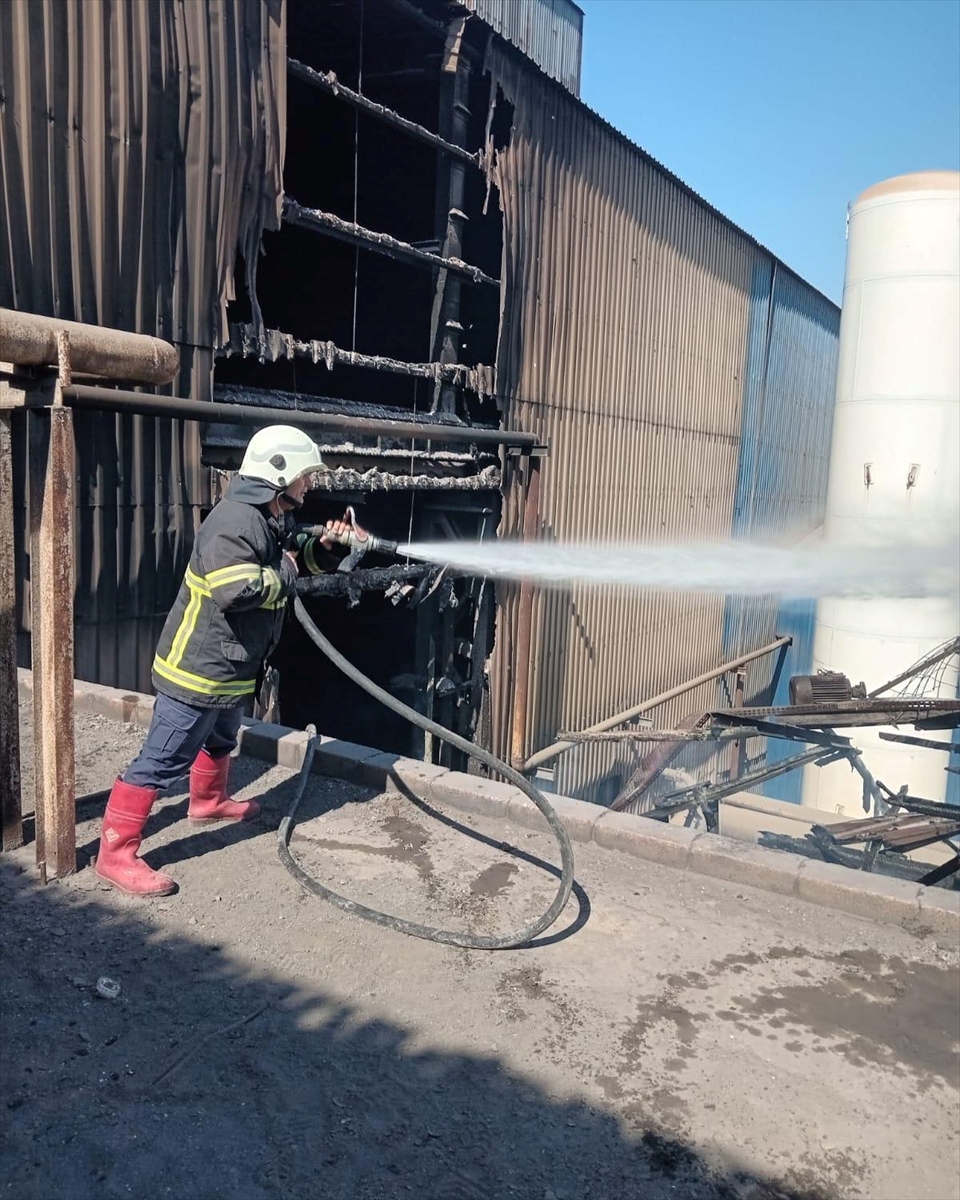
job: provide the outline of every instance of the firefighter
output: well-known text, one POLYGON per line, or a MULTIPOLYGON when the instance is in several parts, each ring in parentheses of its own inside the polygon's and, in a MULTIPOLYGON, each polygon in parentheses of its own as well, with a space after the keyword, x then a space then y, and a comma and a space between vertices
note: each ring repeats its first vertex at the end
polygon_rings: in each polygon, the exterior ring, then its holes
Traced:
MULTIPOLYGON (((317 445, 306 434, 290 426, 276 425, 259 430, 250 440, 239 471, 222 498, 201 525, 177 599, 166 620, 153 661, 152 680, 157 694, 151 726, 140 754, 115 783, 106 806, 95 873, 128 894, 163 896, 177 889, 173 879, 151 868, 138 854, 143 829, 158 793, 189 771, 189 819, 196 821, 250 821, 260 812, 256 802, 231 800, 228 790, 230 754, 235 747, 242 714, 249 710, 261 670, 280 639, 287 600, 293 593, 301 564, 311 575, 335 568, 339 561, 326 537, 291 539, 292 513, 301 506, 313 472, 323 467, 317 445)), ((345 521, 328 522, 331 535, 348 531, 345 521)))

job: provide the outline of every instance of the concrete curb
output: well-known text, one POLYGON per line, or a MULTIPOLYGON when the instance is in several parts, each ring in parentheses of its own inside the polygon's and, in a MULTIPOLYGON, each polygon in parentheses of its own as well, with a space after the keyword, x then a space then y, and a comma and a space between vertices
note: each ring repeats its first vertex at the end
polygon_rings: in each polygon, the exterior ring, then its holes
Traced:
MULTIPOLYGON (((892 877, 870 874, 784 852, 770 850, 725 837, 652 821, 640 816, 614 812, 571 798, 551 794, 548 798, 574 842, 588 842, 641 859, 786 896, 792 896, 839 912, 901 926, 918 935, 927 934, 955 945, 960 937, 960 892, 928 888, 892 877)), ((386 753, 338 739, 320 736, 312 770, 317 774, 342 778, 377 788, 393 786, 410 791, 428 802, 445 803, 461 811, 508 819, 524 827, 547 832, 547 822, 529 799, 514 786, 386 753)), ((248 755, 295 770, 301 768, 310 736, 301 730, 244 719, 239 750, 248 755)), ((148 727, 153 709, 153 697, 79 681, 75 685, 76 709, 148 727)), ((19 670, 20 688, 31 691, 30 672, 19 670)))

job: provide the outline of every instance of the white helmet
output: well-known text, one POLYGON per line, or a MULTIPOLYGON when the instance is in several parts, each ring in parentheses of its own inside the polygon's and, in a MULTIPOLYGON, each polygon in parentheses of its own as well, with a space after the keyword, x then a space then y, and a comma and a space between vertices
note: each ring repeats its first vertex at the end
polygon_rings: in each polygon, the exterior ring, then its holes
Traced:
POLYGON ((246 477, 260 480, 281 491, 288 487, 303 475, 323 468, 323 463, 317 446, 307 434, 293 427, 285 425, 271 425, 256 432, 248 443, 239 473, 246 477))

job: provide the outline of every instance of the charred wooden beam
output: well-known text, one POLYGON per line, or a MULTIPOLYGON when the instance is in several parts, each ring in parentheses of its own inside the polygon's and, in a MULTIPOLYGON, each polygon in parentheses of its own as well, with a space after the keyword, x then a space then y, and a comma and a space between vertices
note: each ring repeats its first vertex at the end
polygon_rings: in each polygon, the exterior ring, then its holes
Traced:
POLYGON ((269 328, 261 334, 253 324, 234 324, 230 325, 230 339, 218 352, 223 357, 255 358, 261 362, 273 362, 301 358, 324 364, 330 371, 335 366, 342 365, 425 379, 437 384, 443 382, 468 389, 482 396, 494 396, 494 373, 492 367, 481 365, 471 367, 452 362, 443 363, 437 362, 419 363, 403 361, 381 356, 372 356, 340 348, 331 341, 312 339, 308 341, 299 340, 293 334, 269 328))
POLYGON ((482 165, 482 151, 471 152, 416 123, 387 107, 372 100, 342 83, 333 71, 321 72, 293 58, 288 58, 288 70, 293 76, 368 114, 422 142, 432 146, 441 152, 477 167, 482 165))
POLYGON ((419 249, 388 234, 371 230, 322 210, 304 207, 291 197, 284 197, 282 219, 284 223, 309 229, 347 243, 397 260, 432 269, 452 271, 476 283, 499 287, 501 283, 476 267, 456 258, 446 258, 419 249))
POLYGON ((428 564, 412 564, 379 568, 367 568, 344 572, 338 572, 299 579, 296 586, 298 595, 309 598, 324 597, 347 597, 355 593, 366 591, 384 591, 396 582, 403 583, 420 580, 438 568, 428 564))
POLYGON ((881 780, 877 780, 878 787, 891 804, 901 807, 910 812, 932 817, 956 818, 957 810, 955 806, 942 802, 934 801, 909 795, 903 789, 895 793, 884 784, 881 780))

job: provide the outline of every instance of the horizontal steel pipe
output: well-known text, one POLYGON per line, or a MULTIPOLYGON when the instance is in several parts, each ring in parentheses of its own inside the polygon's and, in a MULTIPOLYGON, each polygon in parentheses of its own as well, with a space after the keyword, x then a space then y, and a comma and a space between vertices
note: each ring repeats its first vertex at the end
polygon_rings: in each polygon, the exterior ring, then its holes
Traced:
POLYGON ((146 384, 161 384, 171 381, 179 369, 179 353, 173 345, 153 336, 0 308, 0 360, 20 366, 52 366, 58 364, 57 331, 68 334, 71 372, 146 384))
POLYGON ((460 425, 351 417, 339 414, 271 409, 246 405, 194 400, 175 396, 164 396, 83 385, 75 385, 63 389, 63 402, 71 407, 207 422, 248 425, 261 427, 281 421, 308 430, 335 430, 354 435, 477 445, 514 447, 527 452, 540 448, 537 437, 528 433, 460 425))

